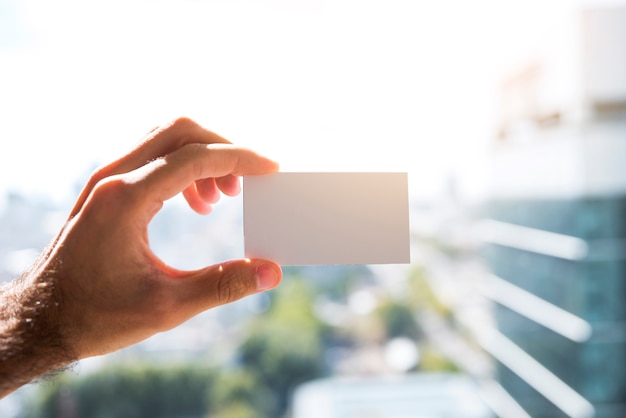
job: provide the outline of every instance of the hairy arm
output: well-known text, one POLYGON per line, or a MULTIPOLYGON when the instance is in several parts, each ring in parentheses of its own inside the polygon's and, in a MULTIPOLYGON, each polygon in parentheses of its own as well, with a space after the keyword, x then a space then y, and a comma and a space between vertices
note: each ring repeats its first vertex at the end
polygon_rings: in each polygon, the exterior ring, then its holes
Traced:
POLYGON ((17 279, 0 288, 0 345, 0 398, 12 392, 18 387, 54 370, 63 368, 76 360, 76 356, 65 342, 66 338, 62 337, 59 319, 62 304, 56 288, 54 280, 50 280, 47 274, 38 275, 26 273, 17 279))

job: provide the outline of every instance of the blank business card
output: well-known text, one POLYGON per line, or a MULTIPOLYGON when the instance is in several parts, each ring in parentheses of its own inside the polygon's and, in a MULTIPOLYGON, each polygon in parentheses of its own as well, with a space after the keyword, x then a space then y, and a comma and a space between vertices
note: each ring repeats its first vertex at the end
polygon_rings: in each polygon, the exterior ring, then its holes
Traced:
POLYGON ((245 256, 271 259, 283 265, 377 264, 410 263, 408 193, 407 173, 346 173, 342 172, 328 173, 283 172, 269 175, 244 177, 243 184, 245 256))

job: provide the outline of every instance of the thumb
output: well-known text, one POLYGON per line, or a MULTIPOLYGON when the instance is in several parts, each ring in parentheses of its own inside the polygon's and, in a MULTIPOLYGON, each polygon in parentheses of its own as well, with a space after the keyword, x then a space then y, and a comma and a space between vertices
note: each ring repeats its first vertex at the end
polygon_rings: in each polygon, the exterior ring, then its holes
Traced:
POLYGON ((181 296, 182 302, 189 307, 193 306, 196 313, 218 306, 233 302, 247 296, 271 289, 278 286, 282 278, 282 271, 280 266, 272 261, 260 259, 243 259, 239 260, 233 260, 214 265, 198 271, 190 277, 182 279, 179 296, 181 296))

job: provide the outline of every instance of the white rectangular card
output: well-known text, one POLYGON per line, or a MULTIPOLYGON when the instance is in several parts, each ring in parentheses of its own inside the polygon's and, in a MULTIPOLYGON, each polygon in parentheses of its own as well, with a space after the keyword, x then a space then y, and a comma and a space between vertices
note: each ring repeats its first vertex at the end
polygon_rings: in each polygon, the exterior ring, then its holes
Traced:
POLYGON ((406 173, 378 173, 369 172, 347 173, 341 172, 325 173, 283 172, 264 176, 244 176, 243 183, 245 256, 250 257, 268 258, 284 265, 376 264, 410 263, 410 245, 408 195, 408 181, 406 173))

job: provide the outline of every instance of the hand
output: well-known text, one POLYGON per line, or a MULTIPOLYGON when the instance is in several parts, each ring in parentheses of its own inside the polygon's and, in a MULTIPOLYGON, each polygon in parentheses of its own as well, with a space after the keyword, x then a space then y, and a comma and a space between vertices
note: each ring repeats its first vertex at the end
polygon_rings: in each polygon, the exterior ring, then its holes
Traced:
MULTIPOLYGON (((148 224, 166 200, 182 192, 191 208, 200 213, 209 213, 220 194, 235 195, 240 191, 238 176, 267 174, 277 171, 277 164, 249 150, 239 148, 187 119, 180 119, 169 125, 153 131, 130 153, 95 172, 80 195, 65 225, 39 263, 10 290, 13 299, 28 297, 24 304, 32 304, 28 318, 19 318, 19 313, 1 318, 9 322, 29 321, 35 331, 40 323, 44 323, 49 338, 58 339, 57 347, 65 352, 62 360, 51 361, 58 363, 108 353, 141 341, 156 333, 170 329, 203 311, 277 286, 282 276, 280 266, 268 260, 234 260, 192 271, 181 271, 165 264, 150 249, 147 230, 148 224)), ((50 357, 49 349, 42 349, 40 357, 50 357)), ((54 363, 44 368, 59 367, 54 363)))

